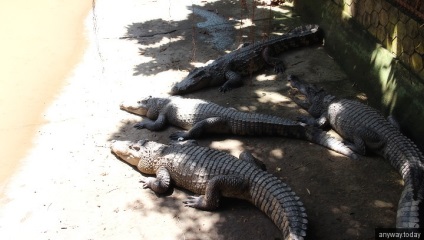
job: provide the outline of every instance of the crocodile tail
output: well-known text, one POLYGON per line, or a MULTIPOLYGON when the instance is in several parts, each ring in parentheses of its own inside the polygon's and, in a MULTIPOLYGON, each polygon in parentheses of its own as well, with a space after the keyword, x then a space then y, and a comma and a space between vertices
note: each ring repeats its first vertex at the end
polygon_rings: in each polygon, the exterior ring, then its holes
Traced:
POLYGON ((269 217, 270 217, 282 232, 284 236, 284 239, 303 239, 306 235, 308 221, 306 211, 303 204, 289 186, 271 174, 262 171, 250 180, 250 191, 252 203, 264 212, 269 217))
POLYGON ((400 171, 404 171, 409 171, 409 174, 404 174, 401 172, 402 178, 404 179, 405 185, 411 186, 412 191, 413 195, 412 195, 414 200, 416 200, 419 198, 419 194, 423 187, 424 183, 424 174, 421 162, 416 163, 418 164, 412 164, 408 167, 400 171))
POLYGON ((424 156, 417 147, 411 140, 406 137, 402 135, 398 136, 393 134, 388 137, 389 140, 383 154, 384 158, 388 160, 395 169, 398 170, 404 181, 405 185, 409 185, 412 189, 414 199, 416 199, 417 195, 421 190, 424 186, 424 156))
POLYGON ((413 184, 407 183, 405 186, 398 204, 397 216, 396 219, 396 228, 424 228, 424 187, 423 183, 418 190, 411 185, 413 184))
POLYGON ((331 136, 326 132, 316 127, 307 125, 306 127, 305 125, 305 138, 309 141, 318 144, 327 148, 334 151, 344 155, 350 158, 355 160, 359 159, 358 155, 351 149, 345 144, 341 141, 331 136))

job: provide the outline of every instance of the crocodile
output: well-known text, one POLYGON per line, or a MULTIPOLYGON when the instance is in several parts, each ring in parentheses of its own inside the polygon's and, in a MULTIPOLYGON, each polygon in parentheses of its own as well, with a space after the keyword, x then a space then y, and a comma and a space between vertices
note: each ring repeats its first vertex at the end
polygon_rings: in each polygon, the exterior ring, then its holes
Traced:
POLYGON ((129 101, 121 104, 120 108, 125 111, 147 117, 135 125, 136 128, 146 128, 152 131, 158 131, 163 129, 169 124, 189 131, 178 131, 171 134, 170 138, 174 140, 183 140, 199 138, 205 133, 230 134, 245 136, 280 136, 306 140, 323 146, 356 160, 358 157, 353 151, 337 139, 330 136, 324 131, 316 127, 306 125, 292 120, 270 115, 255 113, 242 112, 232 108, 227 108, 211 102, 199 99, 184 98, 179 96, 159 97, 153 97, 149 96, 140 101, 134 102, 129 101))
POLYGON ((208 211, 218 209, 221 197, 236 198, 249 201, 262 210, 277 226, 281 231, 285 239, 304 239, 307 232, 307 214, 303 204, 289 186, 273 175, 260 169, 254 161, 254 157, 248 152, 241 152, 240 159, 226 153, 213 149, 200 146, 194 141, 188 141, 182 144, 172 143, 167 145, 147 140, 141 140, 137 142, 114 140, 111 144, 111 150, 117 157, 131 165, 136 166, 141 173, 148 174, 155 174, 157 177, 148 177, 142 180, 144 188, 149 188, 159 194, 167 192, 170 187, 171 183, 201 196, 191 196, 183 202, 185 206, 208 211))
POLYGON ((192 92, 209 87, 220 86, 218 91, 225 92, 243 85, 242 77, 247 76, 262 69, 265 65, 269 65, 273 66, 276 72, 284 72, 283 62, 275 56, 291 49, 309 46, 323 42, 324 35, 322 29, 317 25, 311 25, 296 27, 291 31, 281 36, 250 44, 244 44, 236 50, 233 51, 218 58, 207 65, 202 67, 193 69, 186 78, 174 84, 169 92, 172 95, 180 95, 192 92))
POLYGON ((413 141, 408 138, 400 132, 399 128, 391 123, 377 110, 358 101, 343 98, 339 98, 330 94, 323 89, 307 82, 292 75, 288 75, 288 81, 291 86, 305 96, 306 100, 301 100, 294 97, 293 101, 309 112, 312 117, 301 117, 297 120, 320 127, 331 127, 346 140, 347 144, 356 152, 363 155, 370 151, 382 156, 391 163, 394 168, 399 171, 404 181, 404 189, 398 207, 396 225, 398 227, 413 228, 424 227, 423 223, 424 205, 423 201, 424 195, 424 183, 423 178, 424 164, 424 159, 423 155, 413 141))

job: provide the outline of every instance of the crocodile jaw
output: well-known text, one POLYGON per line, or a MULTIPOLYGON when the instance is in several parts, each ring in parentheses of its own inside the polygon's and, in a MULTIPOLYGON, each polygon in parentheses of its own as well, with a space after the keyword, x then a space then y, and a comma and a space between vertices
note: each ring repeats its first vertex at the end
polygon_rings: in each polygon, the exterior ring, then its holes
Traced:
POLYGON ((191 72, 190 72, 188 76, 181 81, 174 84, 168 94, 175 95, 189 93, 203 88, 209 85, 213 78, 212 76, 206 68, 202 67, 203 68, 196 68, 191 72))
POLYGON ((126 102, 122 102, 120 105, 120 109, 135 114, 142 116, 146 116, 146 115, 148 111, 148 107, 140 102, 141 101, 136 102, 128 101, 126 102))
POLYGON ((307 83, 303 81, 297 77, 292 75, 289 75, 287 78, 288 81, 291 87, 296 89, 301 93, 305 95, 307 95, 309 91, 307 89, 310 84, 307 83))
POLYGON ((128 141, 121 141, 113 140, 110 146, 112 153, 113 153, 118 157, 124 161, 136 167, 141 159, 141 158, 138 153, 137 149, 135 149, 134 144, 134 142, 128 141))

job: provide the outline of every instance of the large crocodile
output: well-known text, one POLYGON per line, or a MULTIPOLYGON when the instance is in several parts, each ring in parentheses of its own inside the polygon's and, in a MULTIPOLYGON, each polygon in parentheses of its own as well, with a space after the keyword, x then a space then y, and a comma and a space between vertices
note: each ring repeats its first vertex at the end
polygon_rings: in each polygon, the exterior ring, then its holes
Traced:
POLYGON ((340 141, 330 136, 324 131, 316 127, 308 126, 299 122, 275 116, 256 113, 241 112, 231 108, 226 108, 214 103, 205 100, 184 98, 177 96, 171 96, 169 97, 149 97, 137 102, 125 102, 120 105, 120 108, 132 113, 147 117, 134 126, 138 128, 146 128, 153 131, 162 130, 169 124, 185 129, 190 131, 180 131, 173 133, 170 137, 175 140, 183 140, 196 138, 200 137, 203 133, 219 133, 239 135, 260 136, 279 136, 295 138, 309 141, 326 147, 356 160, 357 155, 340 141))
POLYGON ((271 218, 281 231, 285 239, 305 239, 307 227, 307 215, 302 203, 289 186, 275 176, 260 169, 254 162, 253 156, 246 152, 240 155, 241 160, 229 154, 205 147, 198 146, 193 143, 164 145, 153 141, 143 140, 137 142, 123 141, 114 141, 111 145, 112 152, 121 159, 138 168, 144 174, 156 174, 156 178, 150 176, 144 180, 143 188, 150 188, 157 193, 164 193, 169 189, 171 181, 177 186, 202 195, 190 197, 183 202, 186 206, 204 210, 215 210, 219 205, 221 196, 241 199, 249 201, 262 210, 267 216, 271 218))
POLYGON ((300 118, 301 121, 323 127, 330 126, 346 140, 351 142, 350 147, 360 154, 364 154, 369 150, 381 155, 391 163, 393 167, 399 171, 404 181, 405 186, 398 206, 397 219, 396 223, 397 227, 415 228, 424 227, 423 217, 424 211, 424 188, 423 175, 424 167, 423 163, 424 159, 423 155, 412 141, 401 133, 399 129, 382 116, 378 111, 366 105, 354 100, 341 99, 328 93, 324 90, 294 76, 288 76, 288 80, 290 85, 306 96, 306 100, 292 99, 300 106, 306 109, 311 114, 313 118, 300 118))
POLYGON ((323 33, 318 25, 305 25, 294 29, 287 34, 264 41, 246 45, 218 58, 209 64, 203 67, 193 69, 185 79, 173 85, 169 93, 172 95, 179 95, 199 90, 207 87, 220 86, 219 91, 226 92, 243 84, 242 76, 248 76, 261 69, 266 65, 272 65, 277 72, 282 72, 284 68, 281 60, 272 56, 275 56, 291 49, 312 45, 313 44, 322 43, 323 39, 323 33))

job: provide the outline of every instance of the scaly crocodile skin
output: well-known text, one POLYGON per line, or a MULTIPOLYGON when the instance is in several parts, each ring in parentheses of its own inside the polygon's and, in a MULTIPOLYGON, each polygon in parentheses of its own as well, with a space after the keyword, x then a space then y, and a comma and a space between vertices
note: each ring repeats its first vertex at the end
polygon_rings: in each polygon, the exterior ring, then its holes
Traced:
POLYGON ((219 133, 252 136, 279 136, 306 140, 320 145, 350 157, 355 160, 358 156, 340 141, 328 135, 327 133, 316 127, 308 126, 292 120, 264 114, 255 113, 241 112, 231 108, 226 108, 211 102, 198 99, 191 99, 174 96, 169 97, 148 97, 140 101, 121 104, 121 109, 147 117, 134 126, 138 128, 146 128, 153 131, 157 131, 163 129, 169 124, 188 130, 187 132, 176 132, 170 135, 173 140, 181 140, 198 138, 206 133, 219 133))
POLYGON ((175 83, 170 91, 170 95, 179 95, 196 91, 207 87, 220 86, 219 90, 225 92, 242 85, 243 83, 242 77, 247 76, 262 69, 266 65, 272 65, 277 72, 282 72, 284 69, 282 61, 275 56, 292 49, 318 44, 323 42, 323 33, 318 25, 304 25, 296 28, 284 35, 267 40, 247 45, 220 57, 211 63, 203 67, 193 69, 186 78, 177 83, 175 83))
POLYGON ((398 205, 397 220, 396 226, 400 228, 424 228, 423 220, 424 208, 423 198, 424 196, 424 159, 423 155, 412 141, 401 133, 397 127, 392 124, 386 119, 376 110, 360 102, 346 99, 340 99, 294 76, 289 76, 288 79, 292 87, 296 88, 308 98, 306 102, 299 101, 294 99, 298 104, 307 109, 310 114, 316 119, 303 119, 310 124, 315 124, 321 126, 329 125, 345 139, 352 142, 352 149, 355 149, 358 153, 365 154, 366 150, 370 150, 382 156, 389 161, 394 168, 400 173, 404 181, 405 187, 398 205))
POLYGON ((164 145, 153 141, 142 140, 138 142, 122 141, 114 141, 111 145, 111 149, 114 154, 123 160, 138 167, 141 172, 148 174, 156 174, 156 178, 150 177, 144 180, 144 188, 150 188, 159 194, 168 190, 171 178, 175 185, 189 190, 202 196, 191 197, 183 202, 186 206, 204 210, 212 210, 219 207, 219 200, 221 196, 247 200, 263 211, 267 216, 271 218, 281 231, 285 239, 303 239, 306 235, 308 219, 303 204, 289 186, 276 177, 262 170, 250 159, 244 159, 242 154, 240 160, 233 156, 210 148, 198 146, 192 143, 164 145))

